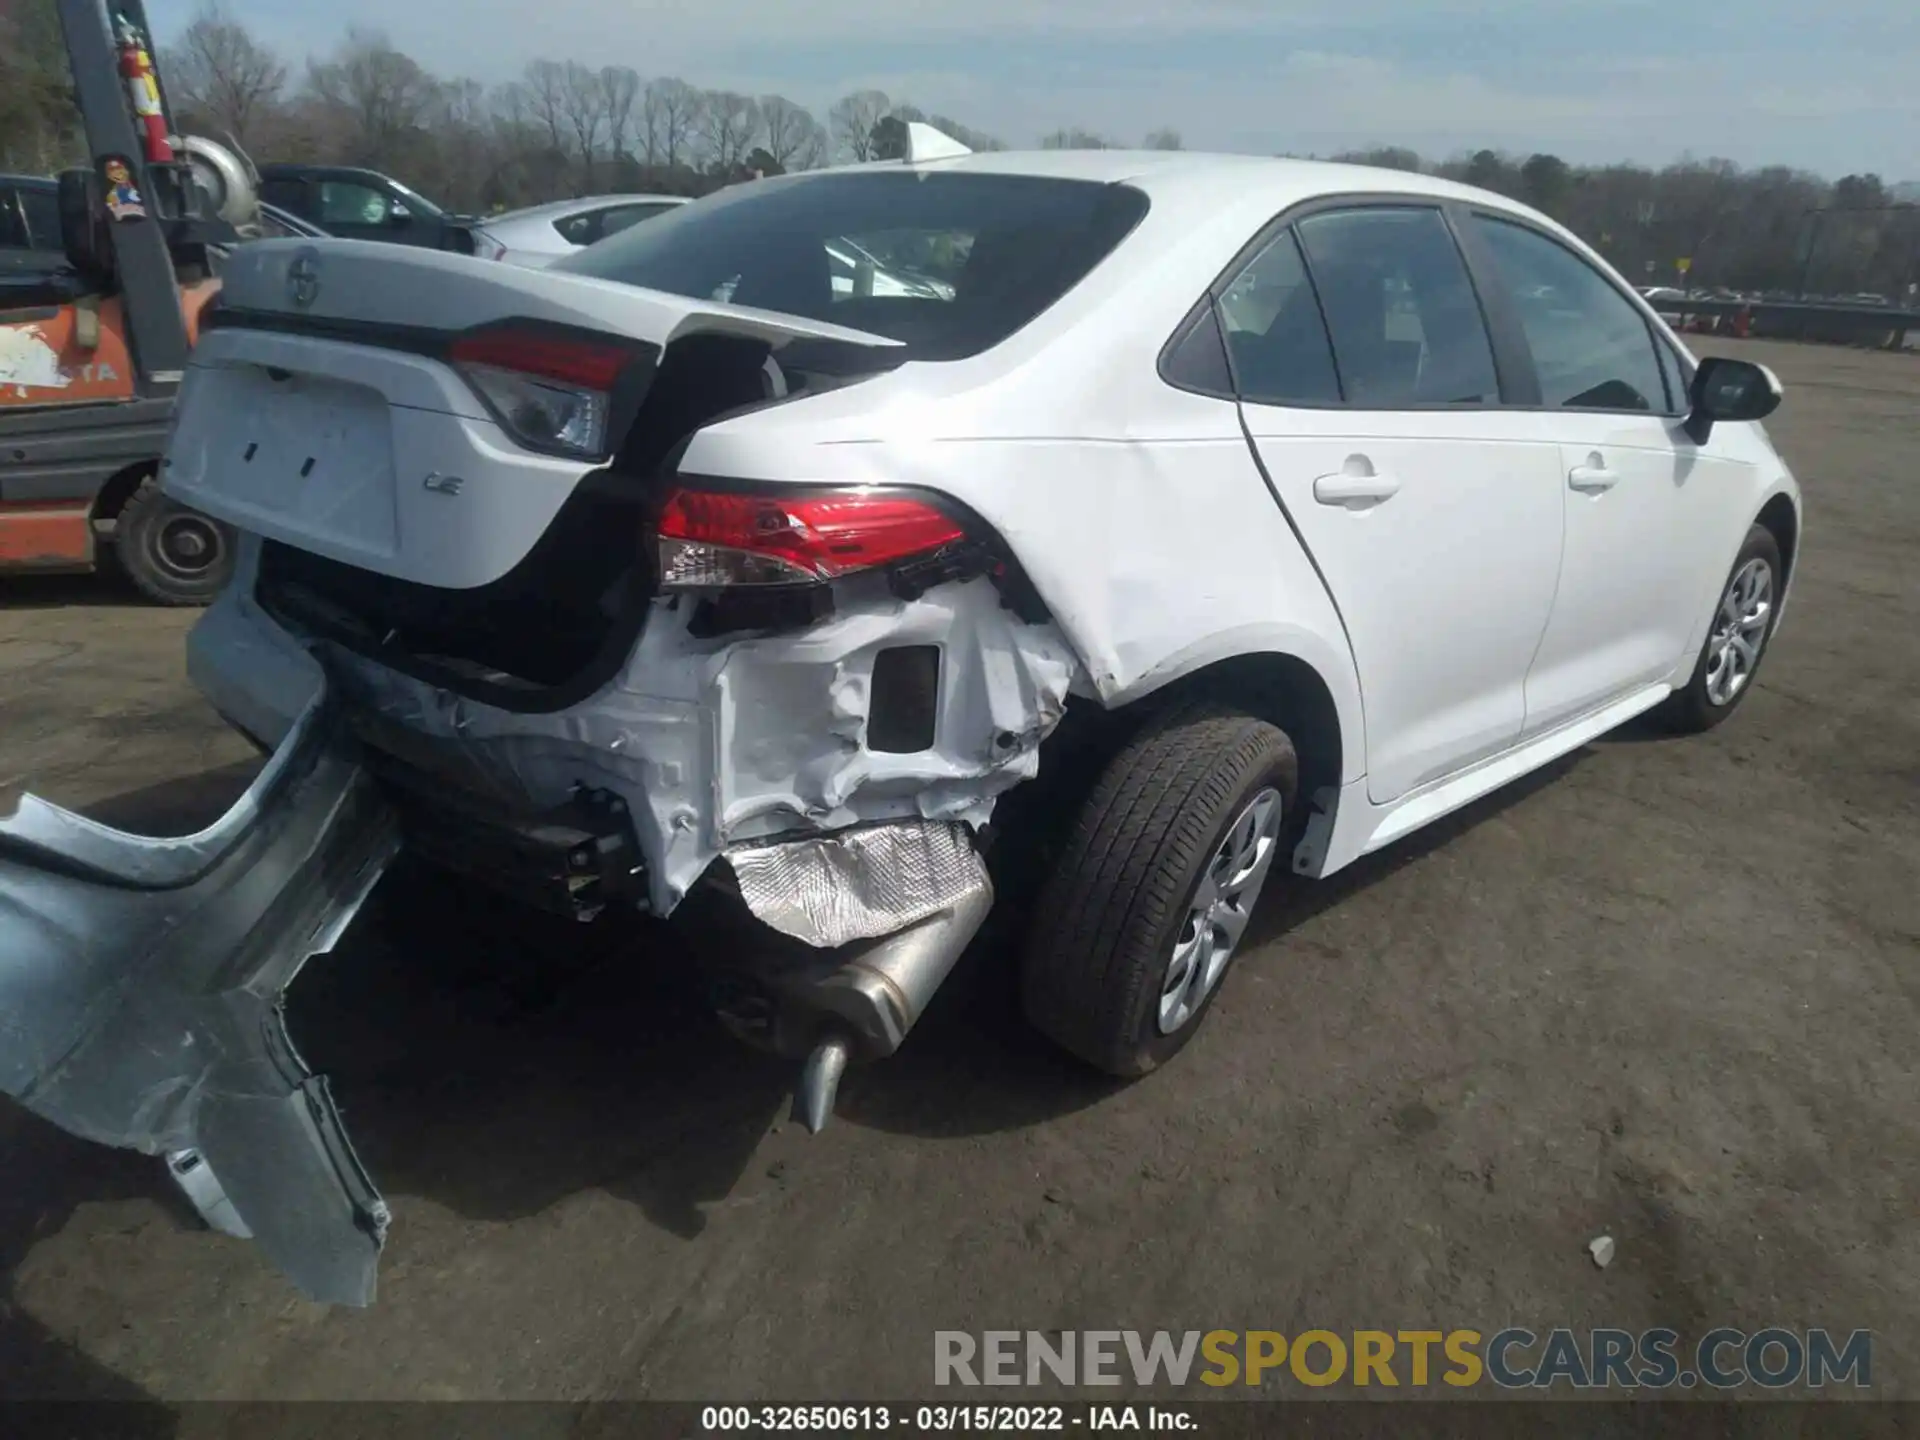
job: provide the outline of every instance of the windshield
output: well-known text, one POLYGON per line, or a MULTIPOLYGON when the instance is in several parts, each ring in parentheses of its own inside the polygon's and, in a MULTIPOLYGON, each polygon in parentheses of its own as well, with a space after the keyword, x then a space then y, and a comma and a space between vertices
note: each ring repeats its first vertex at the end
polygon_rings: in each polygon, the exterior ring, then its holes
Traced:
POLYGON ((958 359, 992 348, 1055 303, 1112 251, 1147 211, 1147 196, 1128 186, 1044 177, 888 170, 781 177, 739 185, 620 233, 558 262, 554 269, 628 283, 693 298, 714 299, 835 323, 902 341, 914 359, 958 359))

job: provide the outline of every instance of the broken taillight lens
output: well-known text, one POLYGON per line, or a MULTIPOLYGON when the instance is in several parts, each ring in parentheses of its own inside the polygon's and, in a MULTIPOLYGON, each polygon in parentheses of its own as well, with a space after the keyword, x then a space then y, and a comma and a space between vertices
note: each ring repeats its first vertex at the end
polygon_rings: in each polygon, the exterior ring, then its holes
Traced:
POLYGON ((505 326, 461 335, 450 345, 449 358, 516 441, 536 450, 591 459, 606 455, 611 391, 635 355, 629 348, 616 344, 505 326))
POLYGON ((926 554, 965 538, 965 530, 950 517, 924 501, 892 493, 851 490, 791 497, 677 489, 668 496, 658 522, 659 575, 662 588, 698 589, 819 582, 926 554))

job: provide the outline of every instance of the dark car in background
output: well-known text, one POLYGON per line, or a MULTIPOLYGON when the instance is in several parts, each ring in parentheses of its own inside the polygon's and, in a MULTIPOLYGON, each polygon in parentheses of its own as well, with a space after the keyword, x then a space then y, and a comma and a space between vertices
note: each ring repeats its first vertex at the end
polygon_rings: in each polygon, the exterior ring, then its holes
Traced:
POLYGON ((57 267, 62 261, 56 181, 46 177, 0 175, 0 272, 41 272, 57 267))
POLYGON ((314 225, 333 236, 472 253, 474 217, 454 216, 395 179, 375 171, 349 167, 297 164, 273 164, 261 167, 260 201, 314 225))

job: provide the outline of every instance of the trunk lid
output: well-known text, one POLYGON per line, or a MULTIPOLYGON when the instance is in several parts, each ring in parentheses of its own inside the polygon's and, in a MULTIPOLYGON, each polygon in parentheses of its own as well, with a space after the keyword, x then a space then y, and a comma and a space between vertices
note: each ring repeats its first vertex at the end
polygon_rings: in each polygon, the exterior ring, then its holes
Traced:
POLYGON ((877 346, 897 346, 895 340, 808 318, 687 297, 549 269, 523 272, 448 252, 332 240, 259 242, 235 252, 223 273, 223 307, 262 316, 300 316, 318 331, 330 320, 368 327, 367 334, 394 336, 421 331, 451 334, 508 318, 547 321, 633 338, 662 347, 694 331, 736 334, 780 344, 803 337, 877 346))
MULTIPOLYGON (((498 580, 525 559, 585 476, 651 424, 686 426, 689 407, 683 395, 656 421, 645 404, 668 347, 694 334, 732 336, 778 348, 798 339, 895 348, 899 342, 823 322, 564 273, 505 266, 451 253, 342 240, 257 242, 234 253, 224 273, 221 300, 193 353, 165 463, 163 487, 179 501, 247 530, 380 575, 442 589, 472 589, 498 580), (616 339, 641 357, 628 391, 610 400, 606 454, 573 456, 541 452, 517 441, 447 356, 456 336, 501 323, 616 339)), ((710 415, 748 400, 736 387, 705 410, 710 415)))

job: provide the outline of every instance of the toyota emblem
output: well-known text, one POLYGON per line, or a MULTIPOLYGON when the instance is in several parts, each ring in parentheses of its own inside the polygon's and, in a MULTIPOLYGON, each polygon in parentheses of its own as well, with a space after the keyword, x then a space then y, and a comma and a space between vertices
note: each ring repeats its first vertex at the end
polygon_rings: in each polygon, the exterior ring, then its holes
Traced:
POLYGON ((289 300, 296 308, 304 310, 313 304, 319 292, 319 258, 317 252, 310 249, 303 251, 292 260, 287 272, 287 291, 289 300))

